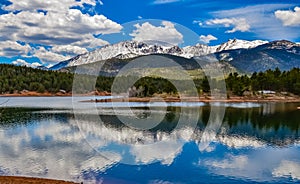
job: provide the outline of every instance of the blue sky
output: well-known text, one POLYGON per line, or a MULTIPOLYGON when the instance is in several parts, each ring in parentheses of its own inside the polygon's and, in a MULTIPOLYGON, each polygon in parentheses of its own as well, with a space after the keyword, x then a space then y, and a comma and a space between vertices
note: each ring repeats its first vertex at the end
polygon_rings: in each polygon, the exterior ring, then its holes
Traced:
POLYGON ((248 40, 276 40, 285 39, 296 42, 300 42, 300 0, 276 0, 272 1, 236 0, 227 1, 221 0, 214 1, 208 0, 107 0, 53 0, 49 1, 37 0, 1 0, 0 17, 0 62, 32 66, 43 65, 47 66, 105 45, 127 40, 143 41, 148 40, 157 40, 181 46, 193 45, 199 43, 214 45, 222 43, 234 38, 248 40))

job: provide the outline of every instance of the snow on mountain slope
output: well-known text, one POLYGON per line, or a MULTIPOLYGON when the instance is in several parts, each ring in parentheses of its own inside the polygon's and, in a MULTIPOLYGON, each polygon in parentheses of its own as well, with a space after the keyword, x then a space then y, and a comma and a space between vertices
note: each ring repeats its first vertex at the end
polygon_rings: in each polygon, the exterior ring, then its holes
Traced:
POLYGON ((220 45, 214 46, 210 46, 202 44, 198 44, 194 46, 189 46, 182 48, 177 46, 165 45, 158 43, 148 43, 132 41, 126 41, 111 45, 107 45, 101 48, 88 53, 77 56, 66 61, 61 62, 51 68, 55 70, 65 67, 81 65, 114 58, 123 59, 127 59, 145 55, 154 54, 167 54, 184 57, 185 58, 191 58, 197 56, 201 56, 209 54, 226 50, 238 49, 243 48, 251 48, 267 43, 266 41, 257 40, 253 41, 248 41, 234 39, 220 45))
POLYGON ((250 73, 268 70, 269 69, 274 69, 277 67, 281 70, 289 70, 295 67, 300 67, 300 45, 294 43, 289 41, 283 40, 275 41, 264 44, 251 49, 247 49, 227 50, 215 53, 218 60, 222 60, 231 64, 235 68, 239 69, 240 72, 250 73))
POLYGON ((169 47, 151 44, 144 43, 142 42, 130 41, 126 41, 111 45, 108 45, 94 51, 84 54, 80 56, 76 59, 70 61, 67 65, 68 66, 75 66, 83 64, 91 63, 103 60, 107 60, 113 58, 126 59, 133 58, 139 56, 153 54, 167 54, 180 56, 182 54, 182 50, 177 46, 171 46, 169 47))
POLYGON ((230 39, 229 41, 222 44, 218 46, 217 45, 216 52, 224 51, 222 50, 226 50, 243 49, 241 48, 247 49, 254 48, 261 45, 268 43, 268 41, 257 40, 251 41, 242 40, 234 39, 230 39))
POLYGON ((188 46, 183 48, 182 51, 183 49, 183 54, 180 56, 187 58, 191 58, 196 56, 200 56, 210 54, 216 52, 216 50, 218 46, 210 46, 202 44, 198 44, 194 46, 188 46))

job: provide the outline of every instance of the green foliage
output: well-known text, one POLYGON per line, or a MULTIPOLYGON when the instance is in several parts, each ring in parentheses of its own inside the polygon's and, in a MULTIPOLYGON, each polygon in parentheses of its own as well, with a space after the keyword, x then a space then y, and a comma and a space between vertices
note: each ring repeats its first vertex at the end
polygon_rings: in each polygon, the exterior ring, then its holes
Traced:
POLYGON ((45 92, 47 91, 53 93, 57 92, 61 89, 70 92, 72 89, 73 74, 53 71, 49 71, 31 68, 23 66, 16 66, 5 64, 0 64, 0 93, 11 93, 15 91, 29 90, 30 91, 45 92))
POLYGON ((240 76, 236 73, 232 74, 232 73, 227 77, 226 82, 228 90, 232 91, 233 94, 242 96, 244 91, 249 91, 270 90, 279 92, 282 91, 288 92, 300 95, 300 68, 295 68, 289 71, 282 72, 277 68, 274 70, 268 70, 264 72, 260 72, 258 73, 254 72, 250 78, 245 75, 240 76))
POLYGON ((155 93, 170 93, 168 94, 174 93, 172 94, 177 93, 177 89, 175 87, 171 82, 166 79, 161 78, 143 77, 136 82, 134 86, 138 89, 143 89, 143 96, 151 96, 155 93))
MULTIPOLYGON (((17 66, 5 64, 0 64, 0 93, 12 93, 18 91, 27 90, 41 92, 48 92, 55 93, 62 89, 68 92, 72 91, 73 80, 74 74, 67 72, 50 71, 30 68, 22 66, 17 66)), ((231 73, 226 79, 227 90, 232 92, 235 95, 242 96, 245 91, 271 90, 274 91, 284 91, 300 95, 300 68, 295 68, 289 71, 281 71, 277 68, 274 70, 268 70, 264 72, 254 73, 249 77, 246 75, 240 75, 237 73, 231 73)), ((82 75, 78 85, 82 91, 80 92, 90 92, 91 90, 106 91, 110 92, 114 80, 120 80, 125 84, 130 82, 128 81, 137 81, 134 85, 139 92, 139 96, 151 96, 156 93, 161 93, 176 94, 183 89, 187 91, 188 85, 188 81, 178 80, 170 81, 166 79, 154 77, 144 77, 140 79, 135 76, 128 76, 120 78, 98 76, 95 86, 89 86, 89 80, 95 76, 82 75), (175 86, 180 86, 182 89, 176 89, 175 86)), ((210 92, 210 84, 218 84, 219 81, 205 77, 201 79, 194 79, 195 86, 199 92, 210 92)), ((128 92, 128 86, 120 85, 113 88, 118 92, 128 92)))
POLYGON ((244 92, 244 91, 248 91, 250 89, 251 79, 246 75, 239 76, 239 74, 235 72, 235 73, 229 75, 226 80, 227 88, 229 90, 233 92, 233 94, 240 96, 242 96, 244 92))

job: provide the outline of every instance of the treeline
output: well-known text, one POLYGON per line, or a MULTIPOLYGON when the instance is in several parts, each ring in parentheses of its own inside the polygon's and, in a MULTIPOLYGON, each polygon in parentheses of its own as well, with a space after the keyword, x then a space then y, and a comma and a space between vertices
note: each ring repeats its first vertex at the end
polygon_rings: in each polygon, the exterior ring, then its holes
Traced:
MULTIPOLYGON (((20 92, 24 90, 41 92, 46 92, 55 93, 63 90, 71 93, 73 84, 74 74, 66 72, 51 71, 36 69, 23 66, 17 66, 6 64, 0 64, 0 94, 20 92)), ((240 75, 237 73, 231 73, 226 79, 227 91, 235 95, 244 95, 245 91, 254 92, 261 90, 270 90, 278 92, 284 91, 300 95, 300 68, 295 68, 289 71, 280 71, 278 68, 274 70, 268 70, 264 72, 254 73, 250 76, 246 75, 240 75)), ((136 96, 150 96, 156 93, 161 93, 176 94, 177 90, 175 86, 179 86, 183 89, 188 89, 188 81, 173 80, 173 85, 168 79, 150 77, 146 77, 139 79, 133 76, 121 77, 121 84, 126 84, 132 81, 136 81, 134 85, 130 90, 136 90, 136 96)), ((99 76, 96 81, 95 89, 99 91, 105 91, 110 92, 115 79, 114 77, 107 77, 99 76)), ((194 79, 195 86, 200 94, 210 92, 209 82, 219 83, 216 79, 211 80, 207 78, 202 79, 194 79)), ((86 75, 81 75, 79 83, 75 84, 83 91, 80 92, 91 92, 87 89, 91 89, 89 85, 90 76, 86 75)), ((116 92, 127 92, 129 89, 127 85, 118 85, 113 87, 116 92)))
POLYGON ((57 92, 61 89, 63 89, 67 91, 71 91, 73 75, 71 74, 35 69, 23 66, 16 66, 5 64, 0 64, 0 93, 13 93, 17 91, 27 90, 34 91, 43 92, 47 91, 52 93, 57 92))
POLYGON ((300 96, 300 68, 294 68, 289 71, 281 71, 277 68, 274 70, 268 70, 264 72, 258 72, 260 73, 255 72, 250 76, 244 75, 240 75, 237 73, 231 73, 226 79, 227 90, 232 92, 235 96, 236 95, 242 96, 245 91, 254 92, 264 90, 269 90, 277 92, 289 92, 300 96))
MULTIPOLYGON (((32 91, 36 91, 41 93, 45 92, 56 93, 62 90, 67 92, 71 92, 72 90, 74 75, 73 73, 67 72, 50 71, 38 69, 22 66, 17 66, 6 64, 0 64, 0 94, 11 93, 16 93, 20 92, 24 90, 32 91)), ((140 96, 150 96, 156 93, 177 93, 177 91, 173 84, 169 81, 165 79, 161 78, 146 77, 139 79, 133 76, 129 76, 125 77, 122 77, 122 81, 121 85, 115 86, 115 91, 123 93, 128 91, 128 86, 126 85, 132 81, 137 81, 134 84, 135 88, 144 90, 140 91, 140 96)), ((91 81, 93 81, 94 76, 84 75, 80 75, 80 77, 77 77, 76 86, 76 92, 85 93, 90 92, 91 86, 91 81)), ((115 77, 110 77, 98 76, 96 82, 94 90, 111 92, 111 88, 114 82, 115 77)), ((174 81, 177 83, 181 83, 181 87, 186 84, 181 81, 174 81)))
MULTIPOLYGON (((20 92, 24 90, 32 91, 36 91, 41 93, 45 92, 56 93, 62 90, 67 92, 71 92, 73 83, 74 74, 72 73, 53 71, 41 70, 23 66, 17 66, 6 64, 0 64, 0 94, 9 93, 13 93, 20 92)), ((97 90, 102 91, 110 91, 110 87, 113 82, 113 78, 109 77, 98 77, 96 82, 97 86, 97 90)), ((89 82, 85 81, 82 81, 82 88, 85 89, 85 84, 89 82)), ((83 92, 88 92, 87 90, 83 92)))

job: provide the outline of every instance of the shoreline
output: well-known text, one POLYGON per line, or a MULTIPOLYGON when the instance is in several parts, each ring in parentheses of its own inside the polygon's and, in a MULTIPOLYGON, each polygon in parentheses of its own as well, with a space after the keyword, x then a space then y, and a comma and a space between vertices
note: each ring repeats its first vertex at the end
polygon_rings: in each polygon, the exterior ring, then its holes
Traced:
MULTIPOLYGON (((0 94, 0 97, 60 97, 58 96, 65 97, 72 96, 72 93, 69 92, 67 93, 60 92, 54 93, 47 92, 41 93, 34 91, 27 91, 25 92, 16 93, 6 94, 0 94)), ((111 93, 104 91, 105 92, 94 91, 92 92, 87 93, 78 95, 81 96, 89 96, 93 95, 98 96, 111 96, 111 93)))
POLYGON ((21 184, 19 183, 26 184, 39 184, 43 183, 52 184, 76 184, 75 182, 60 180, 51 179, 41 178, 30 177, 16 176, 0 176, 0 183, 15 184, 21 184))
POLYGON ((138 102, 142 103, 161 102, 168 102, 166 103, 173 102, 191 102, 189 103, 196 102, 200 102, 207 103, 216 102, 233 103, 237 103, 250 102, 254 103, 273 102, 300 102, 300 98, 291 97, 289 98, 276 98, 272 97, 266 98, 258 98, 238 97, 233 97, 225 99, 215 99, 204 97, 199 97, 201 98, 195 97, 187 97, 180 99, 181 98, 171 97, 162 98, 152 97, 141 97, 143 98, 135 97, 131 97, 129 98, 122 98, 104 99, 88 100, 82 101, 80 102, 92 103, 92 102, 97 103, 101 103, 122 102, 138 102))
MULTIPOLYGON (((215 99, 210 96, 206 94, 199 97, 186 97, 180 98, 177 96, 173 96, 166 94, 160 94, 153 97, 128 97, 130 98, 125 97, 109 99, 102 99, 90 100, 80 101, 83 102, 108 103, 113 102, 139 102, 143 103, 160 102, 202 102, 206 103, 215 102, 234 103, 251 102, 257 103, 262 102, 300 102, 300 96, 294 95, 287 96, 272 94, 272 95, 238 96, 231 96, 227 98, 215 99)), ((48 93, 50 92, 41 93, 33 91, 28 91, 24 92, 8 94, 0 94, 0 97, 71 97, 73 93, 64 93, 60 92, 56 93, 48 93)), ((94 91, 88 93, 77 95, 75 96, 111 96, 111 93, 104 91, 105 92, 94 91)))

